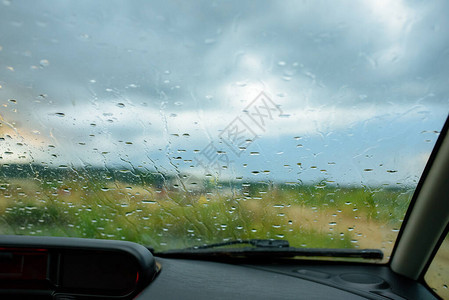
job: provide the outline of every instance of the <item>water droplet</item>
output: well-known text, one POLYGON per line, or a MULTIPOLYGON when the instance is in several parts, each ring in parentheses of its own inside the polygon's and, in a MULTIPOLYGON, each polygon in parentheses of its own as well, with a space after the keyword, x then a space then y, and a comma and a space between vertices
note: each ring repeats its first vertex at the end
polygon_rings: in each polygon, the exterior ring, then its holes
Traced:
POLYGON ((212 38, 209 38, 204 40, 204 44, 209 45, 209 44, 213 44, 217 41, 216 40, 212 38))
POLYGON ((40 60, 40 66, 43 67, 48 67, 50 63, 49 62, 47 59, 44 59, 40 60))

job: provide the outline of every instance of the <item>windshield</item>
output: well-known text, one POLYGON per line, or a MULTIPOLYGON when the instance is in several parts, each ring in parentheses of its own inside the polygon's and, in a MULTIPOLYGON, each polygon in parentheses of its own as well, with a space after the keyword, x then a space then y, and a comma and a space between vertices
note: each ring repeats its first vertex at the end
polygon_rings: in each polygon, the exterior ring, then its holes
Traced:
POLYGON ((448 2, 386 1, 264 1, 196 2, 174 1, 155 2, 139 1, 41 1, 25 2, 2 0, 0 11, 0 234, 68 236, 136 241, 159 251, 243 239, 286 239, 293 247, 362 249, 371 248, 382 250, 388 260, 411 197, 448 113, 449 43, 448 2))

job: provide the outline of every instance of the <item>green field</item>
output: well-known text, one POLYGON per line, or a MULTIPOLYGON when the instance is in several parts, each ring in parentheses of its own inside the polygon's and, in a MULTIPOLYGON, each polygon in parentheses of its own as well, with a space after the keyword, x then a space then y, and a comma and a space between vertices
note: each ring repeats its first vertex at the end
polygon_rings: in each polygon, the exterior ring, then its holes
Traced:
POLYGON ((381 187, 356 187, 328 185, 324 181, 314 184, 300 185, 237 181, 233 182, 221 182, 204 179, 191 190, 182 182, 167 177, 160 180, 152 175, 119 176, 130 172, 124 170, 111 173, 100 173, 75 171, 63 173, 54 173, 47 170, 30 176, 12 176, 4 172, 0 180, 0 234, 45 235, 127 240, 150 246, 158 250, 198 245, 232 239, 268 238, 289 240, 291 245, 296 247, 379 248, 389 255, 412 194, 412 189, 381 187))

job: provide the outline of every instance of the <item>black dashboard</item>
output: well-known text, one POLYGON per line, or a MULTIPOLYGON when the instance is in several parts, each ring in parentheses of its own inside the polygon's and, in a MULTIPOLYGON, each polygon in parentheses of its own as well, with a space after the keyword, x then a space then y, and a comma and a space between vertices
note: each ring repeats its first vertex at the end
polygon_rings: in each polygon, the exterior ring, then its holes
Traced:
POLYGON ((391 272, 387 266, 334 263, 310 261, 294 262, 275 262, 267 264, 260 263, 248 264, 233 264, 217 262, 174 259, 156 259, 161 263, 162 269, 158 277, 135 299, 436 299, 433 295, 422 285, 391 272))
POLYGON ((252 260, 237 258, 215 261, 209 261, 198 259, 182 259, 153 256, 149 249, 137 244, 128 242, 69 238, 10 236, 1 236, 0 241, 0 299, 201 299, 408 299, 435 299, 432 293, 425 287, 419 283, 394 273, 385 265, 286 259, 282 260, 252 260))

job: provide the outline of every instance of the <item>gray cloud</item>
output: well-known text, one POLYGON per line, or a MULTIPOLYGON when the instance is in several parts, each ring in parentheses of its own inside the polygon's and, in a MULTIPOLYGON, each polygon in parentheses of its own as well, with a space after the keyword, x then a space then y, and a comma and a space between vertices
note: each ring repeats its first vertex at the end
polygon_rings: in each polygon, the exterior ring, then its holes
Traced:
MULTIPOLYGON (((148 136, 154 141, 146 152, 166 144, 171 134, 187 130, 196 130, 190 140, 208 142, 262 90, 266 90, 290 117, 283 130, 290 136, 295 123, 320 136, 323 130, 333 131, 363 123, 362 117, 382 122, 389 111, 388 119, 419 109, 433 118, 443 119, 448 107, 449 22, 446 16, 449 6, 445 0, 428 3, 409 1, 372 1, 363 2, 343 1, 338 3, 325 1, 243 1, 218 3, 207 1, 131 1, 61 1, 5 2, 0 10, 0 104, 7 105, 0 114, 18 127, 20 132, 39 130, 47 143, 51 135, 60 142, 65 152, 75 148, 70 145, 86 142, 91 148, 114 145, 120 149, 119 140, 130 140, 140 143, 148 136), (108 122, 107 110, 113 111, 113 122, 108 122), (66 113, 65 119, 55 117, 54 113, 66 113), (18 102, 13 105, 7 101, 13 98, 18 102)), ((421 122, 414 112, 415 122, 421 122)))

